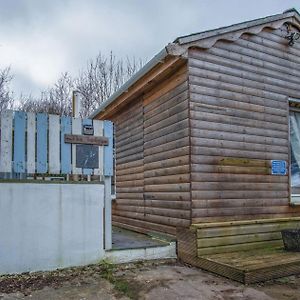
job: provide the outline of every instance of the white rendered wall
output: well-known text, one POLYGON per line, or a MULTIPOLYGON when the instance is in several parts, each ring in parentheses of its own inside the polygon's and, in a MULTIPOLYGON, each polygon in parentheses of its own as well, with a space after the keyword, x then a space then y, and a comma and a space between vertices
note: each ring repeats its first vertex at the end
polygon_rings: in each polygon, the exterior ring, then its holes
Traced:
POLYGON ((28 272, 27 271, 49 270, 59 268, 89 264, 99 261, 104 257, 103 242, 103 222, 104 188, 102 184, 66 184, 22 183, 0 183, 0 274, 28 272))

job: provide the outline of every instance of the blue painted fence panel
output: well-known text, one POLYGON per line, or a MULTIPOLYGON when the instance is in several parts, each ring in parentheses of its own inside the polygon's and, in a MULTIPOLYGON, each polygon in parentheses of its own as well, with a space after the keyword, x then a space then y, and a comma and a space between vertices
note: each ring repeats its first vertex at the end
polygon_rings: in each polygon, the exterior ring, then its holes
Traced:
POLYGON ((47 114, 39 113, 37 115, 37 173, 47 173, 48 168, 47 161, 47 156, 48 141, 47 137, 48 125, 47 114))
POLYGON ((71 134, 72 127, 71 126, 71 117, 67 117, 63 116, 62 118, 61 116, 61 173, 64 174, 70 174, 71 172, 71 144, 64 143, 64 135, 67 134, 71 134))
MULTIPOLYGON (((91 125, 92 127, 93 123, 92 119, 83 119, 82 122, 83 127, 85 125, 91 125)), ((93 169, 84 169, 82 170, 84 175, 91 175, 93 173, 93 169)))
POLYGON ((109 144, 109 145, 104 147, 104 176, 113 176, 113 123, 110 121, 104 121, 104 136, 108 138, 109 144))
POLYGON ((25 142, 26 120, 26 112, 16 111, 14 115, 14 168, 14 172, 19 173, 25 173, 26 169, 25 164, 25 142))

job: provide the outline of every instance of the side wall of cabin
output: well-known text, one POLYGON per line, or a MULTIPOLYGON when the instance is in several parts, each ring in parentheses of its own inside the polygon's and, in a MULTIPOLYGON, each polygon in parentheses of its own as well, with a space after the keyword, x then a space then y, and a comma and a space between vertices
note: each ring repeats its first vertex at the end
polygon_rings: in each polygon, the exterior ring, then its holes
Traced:
POLYGON ((299 215, 300 208, 289 206, 289 176, 271 176, 271 160, 289 160, 289 110, 288 97, 300 98, 300 45, 288 46, 285 38, 286 28, 276 30, 266 29, 256 35, 244 34, 235 42, 219 41, 211 48, 206 50, 197 48, 190 49, 188 66, 189 74, 191 129, 191 169, 192 223, 261 218, 272 218, 299 215))
POLYGON ((189 226, 191 213, 190 200, 190 157, 189 134, 189 111, 187 67, 186 63, 166 79, 158 84, 148 92, 138 98, 112 118, 115 124, 116 146, 116 199, 113 205, 113 224, 127 228, 137 230, 142 232, 159 231, 175 235, 177 226, 189 226))

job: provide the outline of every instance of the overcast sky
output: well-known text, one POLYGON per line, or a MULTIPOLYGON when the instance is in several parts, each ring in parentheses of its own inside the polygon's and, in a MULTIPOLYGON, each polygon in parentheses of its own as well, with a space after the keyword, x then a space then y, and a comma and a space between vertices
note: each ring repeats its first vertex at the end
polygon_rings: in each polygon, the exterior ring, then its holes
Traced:
POLYGON ((16 94, 22 93, 38 95, 40 90, 54 83, 61 73, 67 71, 74 75, 85 66, 87 60, 94 57, 100 52, 107 54, 112 50, 118 57, 133 56, 148 60, 167 44, 179 36, 266 16, 279 13, 289 8, 294 7, 300 10, 300 0, 290 0, 164 0, 35 0, 0 0, 0 67, 11 66, 12 72, 15 76, 13 86, 16 94))

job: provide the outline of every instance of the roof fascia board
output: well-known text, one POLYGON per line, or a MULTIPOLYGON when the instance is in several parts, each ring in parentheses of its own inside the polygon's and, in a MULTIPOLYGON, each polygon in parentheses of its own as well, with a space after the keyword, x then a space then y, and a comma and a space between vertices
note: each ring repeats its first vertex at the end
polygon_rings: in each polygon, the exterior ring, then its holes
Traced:
POLYGON ((229 33, 231 33, 234 31, 244 30, 250 27, 259 26, 259 25, 263 25, 277 21, 294 17, 300 22, 299 14, 295 12, 288 12, 290 13, 280 14, 276 15, 256 20, 242 23, 236 25, 232 25, 230 26, 204 32, 187 36, 179 37, 174 41, 182 45, 189 43, 195 42, 195 41, 209 38, 229 33))
POLYGON ((93 119, 116 99, 129 89, 130 87, 145 75, 159 63, 162 63, 164 60, 168 55, 169 54, 166 47, 165 47, 146 64, 126 82, 113 94, 105 101, 100 105, 98 109, 93 112, 93 113, 88 117, 93 119))

